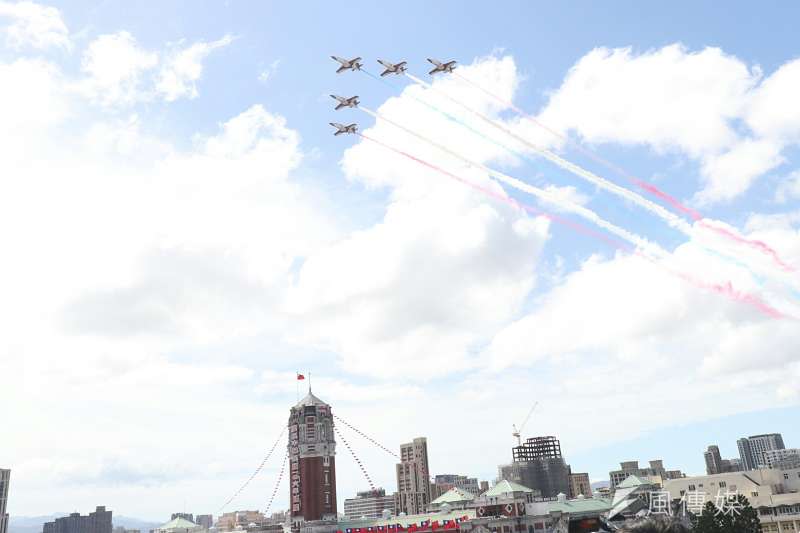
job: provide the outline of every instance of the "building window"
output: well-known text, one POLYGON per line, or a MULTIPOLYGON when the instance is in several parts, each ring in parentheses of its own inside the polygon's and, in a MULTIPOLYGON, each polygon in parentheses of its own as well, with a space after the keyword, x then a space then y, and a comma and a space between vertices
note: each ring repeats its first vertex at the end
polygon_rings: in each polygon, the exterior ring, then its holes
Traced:
POLYGON ((786 481, 787 479, 788 481, 789 477, 788 473, 784 473, 783 476, 786 481))
POLYGON ((751 496, 754 497, 758 497, 759 493, 755 491, 753 492, 751 492, 751 496))
POLYGON ((330 492, 325 492, 325 501, 326 505, 330 505, 330 492))
POLYGON ((721 488, 725 488, 726 486, 726 482, 724 481, 720 481, 719 483, 719 487, 721 488))
POLYGON ((326 472, 324 474, 324 481, 325 485, 330 485, 330 481, 329 474, 330 473, 326 472))
POLYGON ((324 456, 323 459, 323 466, 330 466, 330 457, 328 456, 324 456))
POLYGON ((695 491, 696 489, 695 485, 694 484, 690 484, 689 483, 688 488, 691 491, 695 491))

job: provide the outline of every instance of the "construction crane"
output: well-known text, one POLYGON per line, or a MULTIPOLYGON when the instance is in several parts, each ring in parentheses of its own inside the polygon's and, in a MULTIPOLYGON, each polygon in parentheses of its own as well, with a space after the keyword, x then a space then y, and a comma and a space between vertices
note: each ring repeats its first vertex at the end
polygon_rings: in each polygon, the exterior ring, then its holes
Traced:
POLYGON ((518 430, 516 425, 512 424, 513 431, 511 436, 516 437, 519 446, 521 446, 521 433, 527 423, 531 417, 539 402, 537 400, 531 408, 528 413, 518 430))

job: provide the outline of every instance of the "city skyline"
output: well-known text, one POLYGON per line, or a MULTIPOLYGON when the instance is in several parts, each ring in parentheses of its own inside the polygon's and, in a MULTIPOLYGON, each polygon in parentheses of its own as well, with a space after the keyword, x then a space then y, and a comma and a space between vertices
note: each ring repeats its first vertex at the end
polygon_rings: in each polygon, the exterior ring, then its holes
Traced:
MULTIPOLYGON (((724 10, 686 0, 643 7, 627 0, 612 8, 592 3, 539 4, 509 0, 496 10, 477 3, 408 1, 391 13, 373 2, 305 7, 289 2, 123 2, 119 0, 0 1, 0 239, 5 247, 0 278, 0 377, 1 467, 13 471, 8 510, 12 517, 106 507, 124 515, 159 521, 184 506, 194 513, 212 514, 248 478, 286 427, 287 409, 298 401, 297 368, 313 376, 313 389, 343 419, 393 451, 423 435, 429 445, 430 473, 457 474, 492 481, 518 442, 514 433, 532 411, 521 438, 556 435, 571 470, 601 481, 623 461, 657 459, 688 474, 705 473, 704 450, 716 443, 723 458, 737 457, 736 440, 779 431, 790 448, 800 442, 795 413, 800 402, 800 298, 800 180, 800 54, 793 46, 800 5, 732 3, 724 10), (364 70, 341 72, 332 56, 363 58, 364 70), (406 62, 407 72, 381 77, 377 60, 406 62), (357 123, 359 135, 334 135, 330 122, 357 123), (336 110, 331 95, 359 98, 359 107, 336 110), (430 58, 457 62, 455 71, 433 73, 430 58)), ((395 487, 397 460, 337 424, 377 486, 395 487)), ((336 446, 337 506, 369 485, 345 446, 336 446)), ((239 500, 242 508, 265 509, 281 466, 281 446, 239 500)), ((273 509, 290 507, 285 486, 274 496, 273 509)))

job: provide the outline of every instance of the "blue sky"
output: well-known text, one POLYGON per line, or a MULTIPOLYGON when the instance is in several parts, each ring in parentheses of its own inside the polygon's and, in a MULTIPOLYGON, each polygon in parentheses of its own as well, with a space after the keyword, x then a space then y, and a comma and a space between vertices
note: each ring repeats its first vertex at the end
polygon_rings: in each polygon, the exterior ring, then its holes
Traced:
MULTIPOLYGON (((306 4, 287 2, 53 2, 46 5, 0 1, 0 144, 0 223, 10 256, 1 282, 0 317, 20 324, 0 345, 0 373, 20 376, 0 397, 12 436, 8 465, 14 470, 11 515, 34 515, 106 503, 120 514, 158 520, 186 503, 192 512, 211 512, 259 461, 277 433, 295 396, 294 370, 313 372, 316 392, 346 418, 393 448, 418 435, 429 436, 433 469, 493 479, 497 465, 510 459, 510 429, 537 399, 541 404, 525 433, 558 435, 574 469, 601 480, 622 460, 663 458, 668 466, 700 474, 705 446, 719 443, 724 456, 735 456, 736 437, 779 430, 790 447, 800 442, 796 421, 800 371, 796 274, 778 270, 763 254, 694 227, 685 235, 639 207, 591 185, 524 148, 519 159, 417 103, 421 98, 507 145, 513 141, 402 77, 390 79, 393 89, 356 72, 337 75, 330 55, 362 56, 369 71, 378 72, 376 58, 408 61, 410 72, 428 80, 426 56, 459 60, 462 75, 500 94, 581 144, 700 210, 713 223, 769 243, 786 261, 800 266, 800 106, 800 53, 795 36, 800 5, 676 2, 665 4, 504 2, 492 10, 477 2, 306 4), (563 195, 561 204, 540 206, 563 216, 571 201, 665 249, 655 266, 565 227, 526 215, 353 136, 332 137, 328 121, 355 122, 374 137, 499 192, 499 181, 353 109, 334 113, 330 93, 361 96, 362 103, 488 166, 563 195), (753 294, 788 317, 770 317, 728 294, 753 294), (704 247, 735 258, 734 264, 709 255, 704 247), (666 272, 687 272, 694 285, 666 272)), ((620 185, 630 184, 451 77, 435 85, 519 134, 620 185)), ((390 489, 394 486, 392 460, 358 443, 374 480, 390 489)), ((236 506, 263 509, 278 465, 272 465, 236 506)), ((339 460, 340 501, 365 486, 344 450, 339 460)), ((501 193, 538 207, 535 198, 504 185, 501 193)))

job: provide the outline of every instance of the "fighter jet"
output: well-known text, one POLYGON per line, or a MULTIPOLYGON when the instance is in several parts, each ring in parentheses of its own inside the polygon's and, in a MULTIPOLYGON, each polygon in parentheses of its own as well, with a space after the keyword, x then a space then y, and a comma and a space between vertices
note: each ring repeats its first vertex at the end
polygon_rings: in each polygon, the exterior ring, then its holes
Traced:
POLYGON ((390 74, 394 74, 399 75, 406 71, 406 61, 402 61, 396 64, 393 64, 387 61, 382 60, 378 58, 378 61, 385 69, 381 74, 382 77, 390 74))
POLYGON ((443 73, 451 73, 455 67, 457 62, 453 60, 443 63, 435 59, 429 58, 426 60, 436 67, 429 72, 430 76, 440 72, 443 73))
POLYGON ((359 103, 358 96, 354 96, 347 98, 339 96, 333 95, 329 95, 333 98, 339 102, 335 109, 336 110, 346 107, 355 108, 359 103))
POLYGON ((330 57, 342 65, 337 69, 336 74, 340 73, 346 70, 351 70, 353 71, 360 70, 363 65, 360 61, 361 61, 362 57, 358 57, 348 60, 335 56, 330 57))
POLYGON ((357 133, 358 128, 356 123, 354 123, 347 125, 336 123, 331 122, 329 124, 338 130, 332 135, 337 136, 343 134, 353 134, 357 133))

